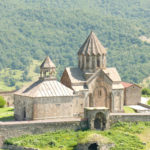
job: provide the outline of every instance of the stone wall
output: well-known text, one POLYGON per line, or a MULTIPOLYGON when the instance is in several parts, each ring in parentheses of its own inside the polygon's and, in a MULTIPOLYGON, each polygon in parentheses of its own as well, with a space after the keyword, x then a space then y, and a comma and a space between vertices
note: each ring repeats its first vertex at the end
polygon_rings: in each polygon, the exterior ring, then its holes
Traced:
POLYGON ((137 105, 141 100, 141 87, 140 87, 136 85, 133 85, 127 88, 125 88, 124 93, 125 97, 124 95, 124 101, 125 105, 137 105))
POLYGON ((20 121, 23 120, 37 120, 53 118, 61 118, 66 117, 66 118, 70 117, 74 117, 79 116, 82 114, 83 114, 86 100, 80 95, 60 97, 51 97, 35 98, 17 95, 15 95, 15 99, 14 103, 15 107, 15 119, 20 121))
POLYGON ((150 105, 144 104, 142 103, 138 103, 138 105, 140 105, 146 108, 150 109, 150 105))
POLYGON ((72 86, 71 81, 67 72, 65 68, 65 72, 64 70, 62 77, 61 78, 61 83, 68 87, 68 88, 72 89, 72 86))
POLYGON ((7 103, 7 106, 13 106, 14 104, 13 105, 14 101, 14 94, 16 91, 17 90, 13 91, 10 91, 0 92, 0 96, 3 96, 7 103))
POLYGON ((123 112, 124 98, 124 90, 122 89, 113 89, 112 92, 112 96, 111 94, 112 100, 112 106, 111 104, 112 109, 111 112, 123 112))
POLYGON ((112 124, 118 122, 118 121, 123 122, 136 122, 141 121, 145 122, 150 121, 150 113, 131 113, 129 114, 125 113, 127 114, 123 113, 110 113, 110 124, 112 124))
POLYGON ((28 148, 19 146, 11 145, 4 145, 3 144, 2 149, 11 150, 40 150, 38 149, 32 148, 28 148))
MULTIPOLYGON (((31 134, 39 134, 47 132, 50 132, 58 130, 67 130, 69 129, 74 130, 78 130, 87 129, 88 127, 88 120, 82 120, 79 118, 70 118, 66 119, 55 119, 47 120, 29 121, 25 121, 7 122, 0 122, 0 144, 2 144, 2 141, 5 139, 13 137, 17 137, 22 135, 31 134)), ((114 123, 119 122, 117 121, 127 122, 150 121, 150 113, 137 113, 133 114, 117 113, 110 113, 110 120, 108 118, 108 121, 110 121, 110 126, 111 125, 114 123)))
POLYGON ((1 139, 5 138, 5 139, 13 137, 17 137, 22 135, 33 134, 39 134, 43 133, 48 132, 59 130, 69 130, 67 129, 75 130, 79 130, 86 129, 87 127, 87 122, 86 120, 76 119, 70 119, 66 120, 60 120, 54 121, 56 120, 39 121, 26 121, 10 122, 6 122, 0 123, 0 135, 1 139))
POLYGON ((91 94, 90 97, 90 106, 95 107, 106 107, 110 109, 111 111, 111 106, 110 101, 111 103, 111 97, 110 97, 112 89, 112 81, 101 71, 99 72, 92 77, 87 84, 88 85, 89 93, 91 94), (101 99, 101 101, 98 100, 101 99))

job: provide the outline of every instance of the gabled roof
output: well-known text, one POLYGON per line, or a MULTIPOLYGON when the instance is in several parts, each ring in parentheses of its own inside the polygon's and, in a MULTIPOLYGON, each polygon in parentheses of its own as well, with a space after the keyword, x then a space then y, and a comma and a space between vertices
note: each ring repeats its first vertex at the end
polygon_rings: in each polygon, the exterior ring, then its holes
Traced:
MULTIPOLYGON (((84 77, 84 75, 82 71, 83 70, 81 70, 78 68, 73 68, 67 67, 64 72, 62 76, 61 81, 63 84, 63 80, 62 80, 65 74, 67 73, 68 80, 69 80, 71 85, 70 86, 72 87, 69 87, 75 91, 78 91, 87 90, 87 88, 85 86, 86 81, 84 77)), ((66 78, 65 80, 67 80, 66 78)))
POLYGON ((84 43, 81 47, 78 52, 78 55, 96 55, 100 54, 98 55, 106 54, 106 50, 105 49, 98 39, 94 32, 91 32, 90 34, 84 43))
POLYGON ((52 61, 49 56, 47 56, 41 65, 40 68, 55 68, 56 67, 54 63, 52 61))
POLYGON ((103 69, 103 70, 113 82, 120 82, 121 80, 120 76, 117 70, 115 69, 117 68, 105 68, 107 69, 103 69))
POLYGON ((30 87, 24 88, 16 92, 15 94, 18 95, 26 96, 31 97, 47 97, 64 96, 73 96, 73 90, 72 90, 56 80, 48 80, 42 81, 38 80, 38 81, 29 86, 30 87))
POLYGON ((78 85, 83 84, 85 81, 84 75, 82 71, 83 70, 81 70, 78 68, 73 68, 67 67, 66 70, 73 86, 73 84, 78 85))

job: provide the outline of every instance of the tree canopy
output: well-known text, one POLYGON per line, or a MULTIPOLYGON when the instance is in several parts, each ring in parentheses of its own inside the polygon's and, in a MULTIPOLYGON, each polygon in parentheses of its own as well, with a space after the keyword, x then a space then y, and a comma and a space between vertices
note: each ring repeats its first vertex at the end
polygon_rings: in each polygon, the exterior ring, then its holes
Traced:
MULTIPOLYGON (((80 47, 92 29, 95 32, 101 42, 107 49, 108 53, 107 57, 108 67, 112 66, 117 68, 123 80, 130 82, 134 82, 139 83, 146 77, 150 75, 150 44, 139 39, 140 36, 144 36, 150 39, 150 30, 149 26, 150 22, 150 5, 149 0, 117 0, 113 1, 109 0, 66 0, 43 0, 15 0, 11 1, 7 0, 1 0, 0 3, 0 57, 0 71, 4 68, 10 68, 13 70, 17 69, 23 71, 27 70, 27 67, 31 64, 32 60, 43 60, 47 54, 49 55, 57 67, 59 77, 66 66, 77 66, 77 53, 80 47)), ((10 86, 14 85, 13 78, 10 83, 10 86)), ((26 80, 25 73, 22 80, 26 80)))

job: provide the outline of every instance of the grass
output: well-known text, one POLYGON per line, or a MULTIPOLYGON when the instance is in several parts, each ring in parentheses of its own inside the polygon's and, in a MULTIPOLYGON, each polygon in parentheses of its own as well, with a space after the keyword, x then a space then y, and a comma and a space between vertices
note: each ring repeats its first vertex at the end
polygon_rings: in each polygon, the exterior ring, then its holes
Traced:
POLYGON ((6 68, 0 71, 0 91, 11 91, 16 89, 16 86, 21 87, 25 85, 32 84, 30 83, 38 79, 39 76, 40 75, 35 72, 35 69, 38 65, 40 68, 40 63, 42 62, 35 60, 34 59, 29 68, 29 72, 27 76, 31 78, 31 81, 22 81, 22 76, 24 72, 19 70, 11 70, 10 68, 6 68), (5 83, 5 79, 3 79, 7 76, 9 78, 11 78, 15 80, 16 81, 14 86, 9 86, 5 83))
POLYGON ((135 110, 127 106, 124 106, 124 112, 127 113, 136 113, 135 110))
POLYGON ((147 102, 148 105, 150 105, 150 98, 147 102))
POLYGON ((144 129, 142 133, 137 136, 140 138, 141 142, 142 140, 145 144, 146 142, 146 145, 145 150, 149 150, 150 148, 150 127, 145 129, 144 129))
POLYGON ((106 137, 115 144, 115 147, 111 149, 114 150, 146 150, 146 145, 142 142, 149 142, 149 137, 147 140, 143 139, 145 134, 149 135, 146 132, 146 130, 150 131, 150 122, 127 123, 117 122, 119 123, 114 124, 109 130, 105 131, 90 130, 86 131, 74 131, 68 130, 64 131, 50 132, 44 134, 34 135, 25 135, 20 137, 8 139, 4 142, 7 144, 13 144, 21 146, 36 148, 38 148, 41 150, 73 150, 76 145, 82 141, 86 141, 84 139, 92 134, 97 134, 101 136, 106 137))
POLYGON ((6 107, 2 108, 0 108, 0 121, 10 121, 14 120, 14 108, 6 107))
POLYGON ((150 95, 142 95, 142 97, 146 97, 146 98, 150 97, 150 95))

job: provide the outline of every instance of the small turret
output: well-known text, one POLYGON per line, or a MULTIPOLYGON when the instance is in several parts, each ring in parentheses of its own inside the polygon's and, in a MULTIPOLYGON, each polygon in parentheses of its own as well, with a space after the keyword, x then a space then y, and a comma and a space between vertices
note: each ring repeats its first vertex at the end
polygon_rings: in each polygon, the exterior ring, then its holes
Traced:
POLYGON ((55 65, 49 57, 48 55, 43 62, 40 67, 40 80, 47 80, 56 79, 56 66, 55 65))

